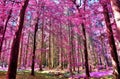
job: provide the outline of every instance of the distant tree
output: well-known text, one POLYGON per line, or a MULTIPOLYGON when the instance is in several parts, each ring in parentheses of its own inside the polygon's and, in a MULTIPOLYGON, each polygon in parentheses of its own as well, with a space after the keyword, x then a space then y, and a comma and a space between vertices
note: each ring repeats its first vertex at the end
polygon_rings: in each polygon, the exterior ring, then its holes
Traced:
POLYGON ((31 75, 35 76, 33 75, 35 75, 34 70, 35 62, 35 58, 36 46, 36 39, 38 27, 39 17, 37 17, 36 20, 34 33, 34 37, 33 41, 34 39, 33 45, 33 49, 32 58, 32 62, 31 71, 31 75))
POLYGON ((8 25, 7 25, 11 16, 12 12, 12 9, 10 9, 10 11, 8 13, 7 19, 5 21, 4 29, 2 29, 4 30, 0 29, 2 32, 2 37, 0 43, 0 59, 1 57, 2 47, 5 36, 6 30, 8 25))

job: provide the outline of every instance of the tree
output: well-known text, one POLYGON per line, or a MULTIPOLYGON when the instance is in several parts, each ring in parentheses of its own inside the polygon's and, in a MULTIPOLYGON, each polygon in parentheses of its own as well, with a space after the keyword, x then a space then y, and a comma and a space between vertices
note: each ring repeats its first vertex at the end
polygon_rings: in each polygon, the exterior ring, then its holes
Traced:
POLYGON ((87 46, 86 33, 85 27, 83 23, 82 24, 83 37, 84 49, 84 51, 85 55, 84 53, 85 57, 85 62, 86 74, 87 77, 90 77, 89 69, 88 58, 88 53, 87 46))
POLYGON ((31 71, 31 75, 35 76, 33 75, 35 75, 34 72, 35 61, 35 57, 36 45, 36 39, 38 27, 39 17, 37 17, 36 20, 34 33, 34 39, 33 48, 32 61, 31 71))
MULTIPOLYGON (((86 77, 89 78, 90 77, 89 70, 88 57, 87 44, 86 35, 85 26, 84 21, 85 23, 85 16, 84 18, 85 15, 86 14, 82 15, 84 17, 83 22, 81 25, 82 25, 83 37, 84 48, 85 58, 85 64, 86 72, 85 70, 86 74, 86 77)), ((73 0, 73 2, 76 6, 77 9, 80 15, 80 10, 79 7, 81 6, 76 4, 76 0, 73 0)), ((84 2, 84 6, 83 7, 85 13, 86 1, 86 0, 84 2)))
POLYGON ((119 37, 120 29, 120 0, 110 0, 111 5, 113 12, 115 20, 117 27, 118 37, 119 42, 120 40, 120 35, 119 37))
POLYGON ((0 59, 1 57, 2 47, 5 35, 7 27, 7 25, 11 16, 12 12, 12 9, 10 9, 8 16, 5 22, 3 34, 0 42, 0 59))
POLYGON ((29 0, 25 0, 24 2, 24 6, 23 4, 22 7, 20 11, 19 20, 18 19, 19 24, 17 26, 18 28, 15 34, 15 36, 13 40, 11 52, 10 57, 9 65, 7 75, 7 77, 5 78, 10 79, 16 79, 16 75, 17 67, 18 60, 19 48, 20 40, 23 27, 24 21, 25 12, 28 5, 29 0))
POLYGON ((102 2, 101 5, 102 5, 104 14, 106 26, 107 27, 106 32, 107 30, 108 39, 110 47, 110 51, 112 58, 112 62, 114 70, 114 73, 116 77, 116 79, 120 79, 120 69, 118 57, 117 51, 114 38, 112 29, 110 21, 110 18, 108 13, 110 13, 108 11, 107 4, 102 2))

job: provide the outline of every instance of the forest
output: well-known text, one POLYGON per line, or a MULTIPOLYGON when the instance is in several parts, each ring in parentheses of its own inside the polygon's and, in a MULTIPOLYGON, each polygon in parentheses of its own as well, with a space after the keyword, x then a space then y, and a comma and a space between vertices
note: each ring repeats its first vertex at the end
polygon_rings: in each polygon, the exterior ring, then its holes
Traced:
POLYGON ((0 0, 0 79, 120 79, 120 21, 120 0, 0 0))

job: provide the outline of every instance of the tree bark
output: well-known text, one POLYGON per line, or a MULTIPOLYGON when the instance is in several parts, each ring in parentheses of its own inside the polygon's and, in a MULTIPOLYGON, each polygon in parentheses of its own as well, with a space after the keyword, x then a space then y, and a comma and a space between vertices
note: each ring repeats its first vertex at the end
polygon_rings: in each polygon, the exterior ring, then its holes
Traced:
MULTIPOLYGON (((40 59, 39 70, 42 71, 43 70, 42 67, 43 62, 43 58, 42 58, 45 53, 43 52, 44 50, 44 24, 43 25, 41 31, 42 31, 42 35, 41 46, 40 59)), ((44 20, 43 22, 44 23, 44 20)))
POLYGON ((59 50, 59 66, 62 71, 63 69, 63 49, 62 42, 63 44, 62 38, 63 40, 62 33, 62 27, 60 23, 59 30, 60 28, 59 35, 59 41, 60 45, 59 50))
POLYGON ((117 33, 118 31, 117 36, 120 43, 120 34, 119 36, 120 32, 120 0, 110 0, 110 1, 112 8, 115 20, 117 27, 117 33))
POLYGON ((20 9, 20 16, 19 14, 20 19, 19 20, 18 29, 15 34, 15 36, 13 40, 11 52, 10 57, 10 61, 9 65, 6 79, 16 79, 16 75, 17 67, 18 60, 19 48, 20 40, 23 27, 24 21, 25 12, 28 4, 29 0, 25 0, 24 2, 24 6, 23 4, 21 11, 20 9))
POLYGON ((2 47, 5 35, 7 27, 7 25, 11 16, 12 12, 12 9, 10 9, 7 19, 6 18, 4 29, 2 38, 0 44, 0 59, 1 57, 2 47))
POLYGON ((72 67, 73 69, 72 62, 72 53, 71 46, 72 48, 71 43, 72 43, 71 36, 71 24, 70 22, 68 27, 69 35, 69 40, 70 50, 68 54, 70 54, 67 56, 69 56, 68 60, 69 64, 68 67, 69 65, 69 71, 72 76, 73 76, 73 74, 72 67))
POLYGON ((55 37, 54 39, 54 34, 52 33, 51 43, 52 41, 51 46, 51 67, 54 68, 54 43, 55 37))
POLYGON ((48 30, 50 30, 49 35, 49 45, 48 58, 48 66, 50 70, 52 68, 51 55, 51 36, 52 38, 51 29, 51 19, 50 21, 50 26, 49 24, 50 29, 48 30))
MULTIPOLYGON (((84 48, 85 58, 85 62, 86 74, 86 78, 89 78, 90 77, 89 70, 88 57, 87 44, 86 36, 86 32, 84 23, 82 23, 82 24, 83 38, 84 48)), ((80 6, 81 5, 77 5, 76 0, 71 1, 73 2, 73 5, 74 3, 77 9, 79 13, 80 10, 79 8, 80 6)), ((85 11, 86 7, 85 9, 86 4, 86 0, 83 1, 84 5, 84 13, 85 11)), ((85 18, 83 13, 84 20, 82 21, 85 21, 85 18)), ((81 2, 81 1, 80 0, 80 2, 81 2)))
POLYGON ((36 38, 37 34, 38 26, 39 17, 37 17, 37 21, 35 25, 34 36, 33 51, 32 56, 32 62, 31 71, 31 75, 34 76, 35 75, 34 71, 35 63, 35 57, 36 45, 36 38))
POLYGON ((82 25, 83 37, 84 48, 85 58, 85 62, 86 74, 87 77, 90 77, 89 69, 88 58, 87 43, 86 36, 86 32, 84 24, 82 22, 82 25))
POLYGON ((29 51, 28 52, 29 48, 29 43, 30 33, 28 33, 27 44, 25 56, 25 62, 24 60, 25 66, 25 70, 27 66, 28 53, 29 51))
POLYGON ((24 34, 22 34, 21 39, 21 43, 19 51, 20 49, 19 59, 19 63, 18 61, 19 65, 19 68, 23 67, 22 66, 22 60, 23 48, 23 40, 24 34))
POLYGON ((42 68, 42 64, 46 65, 44 63, 46 58, 45 57, 46 55, 44 51, 43 53, 44 49, 44 36, 45 38, 44 33, 44 22, 45 24, 44 19, 44 8, 45 8, 43 3, 42 10, 42 17, 43 15, 42 22, 42 28, 41 29, 42 33, 41 38, 42 36, 41 42, 41 46, 40 59, 39 70, 42 71, 43 69, 42 68))
POLYGON ((108 38, 110 49, 111 54, 112 58, 112 62, 114 70, 114 73, 116 77, 116 79, 120 79, 120 69, 118 57, 117 51, 114 38, 112 28, 110 22, 110 18, 108 13, 110 13, 108 11, 107 4, 103 3, 100 4, 103 6, 104 15, 107 29, 106 29, 108 37, 108 38))

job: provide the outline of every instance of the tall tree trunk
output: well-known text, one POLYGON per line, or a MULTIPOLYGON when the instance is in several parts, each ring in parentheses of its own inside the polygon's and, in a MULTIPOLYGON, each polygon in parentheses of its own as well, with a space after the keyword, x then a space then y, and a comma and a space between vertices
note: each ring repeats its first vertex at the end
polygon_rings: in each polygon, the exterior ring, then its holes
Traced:
POLYGON ((69 31, 69 42, 70 50, 68 56, 69 56, 68 61, 69 63, 68 67, 69 65, 69 71, 72 76, 73 74, 72 67, 73 69, 72 62, 72 53, 71 46, 72 48, 71 43, 72 43, 71 36, 71 26, 70 23, 68 27, 69 31))
POLYGON ((89 69, 88 58, 87 43, 86 36, 86 32, 84 24, 82 22, 82 26, 83 36, 84 50, 85 55, 84 53, 85 57, 85 62, 86 74, 87 77, 90 77, 89 69))
POLYGON ((60 43, 59 52, 59 66, 62 71, 63 69, 63 50, 62 41, 63 43, 62 38, 63 40, 62 35, 62 26, 60 24, 59 29, 60 29, 59 36, 59 45, 60 43))
POLYGON ((0 44, 0 59, 1 57, 2 47, 5 35, 7 27, 7 25, 11 16, 12 12, 12 9, 10 9, 8 16, 5 22, 3 34, 0 44))
MULTIPOLYGON (((85 69, 86 73, 86 78, 89 79, 90 75, 89 71, 89 67, 88 56, 87 44, 86 33, 85 25, 84 25, 86 19, 85 16, 84 18, 85 14, 83 14, 84 20, 83 18, 84 22, 84 23, 82 23, 83 38, 84 47, 84 51, 85 55, 84 53, 85 58, 84 56, 85 60, 85 67, 86 71, 85 69)), ((83 4, 84 2, 84 12, 86 12, 86 1, 88 0, 84 0, 83 4)))
POLYGON ((75 53, 73 41, 74 41, 74 37, 73 26, 71 24, 71 53, 72 61, 73 71, 75 71, 75 63, 74 65, 75 61, 75 53))
POLYGON ((39 70, 42 71, 43 69, 42 70, 42 65, 45 61, 46 58, 44 57, 46 56, 44 51, 43 53, 44 49, 44 22, 45 24, 44 19, 44 2, 42 5, 42 17, 43 15, 42 21, 42 25, 41 32, 42 30, 42 34, 41 38, 42 36, 41 42, 41 46, 40 59, 39 70))
POLYGON ((21 43, 20 47, 21 45, 20 49, 19 62, 18 61, 19 65, 19 68, 21 68, 22 64, 21 66, 22 62, 22 57, 23 45, 23 35, 25 34, 22 34, 21 39, 21 43))
POLYGON ((28 34, 27 43, 26 51, 25 58, 25 62, 24 60, 25 66, 25 70, 27 66, 28 53, 29 47, 29 43, 30 33, 28 34))
POLYGON ((51 47, 51 67, 54 68, 54 43, 55 37, 54 39, 54 34, 52 32, 52 36, 51 41, 52 42, 51 47))
POLYGON ((76 55, 77 59, 77 68, 78 70, 77 71, 79 74, 80 70, 79 68, 81 66, 79 65, 80 63, 80 53, 79 42, 78 44, 79 40, 79 35, 77 35, 77 57, 76 55))
POLYGON ((104 15, 107 29, 106 29, 108 37, 109 44, 110 46, 110 50, 112 58, 112 62, 114 70, 114 73, 116 77, 116 79, 120 79, 120 69, 118 57, 117 51, 114 38, 112 28, 110 22, 110 18, 108 13, 110 13, 108 11, 107 4, 101 3, 101 4, 103 7, 104 15))
MULTIPOLYGON (((82 25, 83 37, 84 49, 85 57, 85 61, 86 75, 88 79, 90 77, 89 70, 88 57, 87 44, 86 36, 86 32, 84 23, 82 23, 82 25)), ((80 10, 79 8, 80 6, 81 5, 77 5, 76 0, 71 1, 73 2, 73 5, 74 3, 77 9, 79 13, 80 10)), ((86 0, 83 1, 84 5, 84 13, 86 10, 85 11, 86 7, 85 9, 86 5, 86 0)), ((85 22, 85 18, 84 15, 86 14, 83 14, 84 20, 85 22)), ((80 0, 80 2, 81 2, 81 1, 80 0)))
POLYGON ((49 31, 50 29, 49 36, 49 49, 48 53, 49 51, 48 58, 48 65, 49 69, 53 68, 51 66, 52 62, 51 64, 51 36, 52 38, 51 29, 51 20, 50 22, 50 26, 48 27, 50 27, 49 31))
POLYGON ((28 4, 29 0, 25 0, 24 2, 24 6, 23 4, 21 11, 20 9, 20 16, 19 14, 20 19, 19 17, 19 23, 17 27, 18 27, 18 29, 15 34, 15 36, 13 40, 11 52, 10 57, 10 61, 7 74, 7 79, 16 79, 16 75, 17 67, 18 60, 19 48, 20 40, 23 27, 24 21, 25 12, 28 4))
MULTIPOLYGON (((81 56, 81 61, 80 65, 82 66, 82 69, 84 69, 84 60, 85 62, 84 57, 84 53, 81 48, 80 52, 81 56)), ((79 44, 81 45, 80 42, 79 44)), ((80 39, 80 41, 81 41, 81 40, 80 39)))
MULTIPOLYGON (((41 46, 40 59, 39 70, 42 71, 43 69, 42 70, 43 58, 44 51, 43 53, 44 49, 44 25, 43 23, 42 30, 42 35, 41 46)), ((43 22, 44 24, 44 21, 43 22)))
POLYGON ((119 36, 120 32, 120 0, 110 0, 110 1, 112 8, 115 20, 117 26, 117 30, 118 34, 117 32, 118 35, 117 36, 120 43, 120 34, 119 36))
POLYGON ((37 21, 35 25, 34 36, 33 48, 32 59, 31 74, 32 76, 36 75, 34 73, 35 61, 35 57, 36 45, 36 38, 37 34, 38 26, 39 17, 37 17, 37 21))

